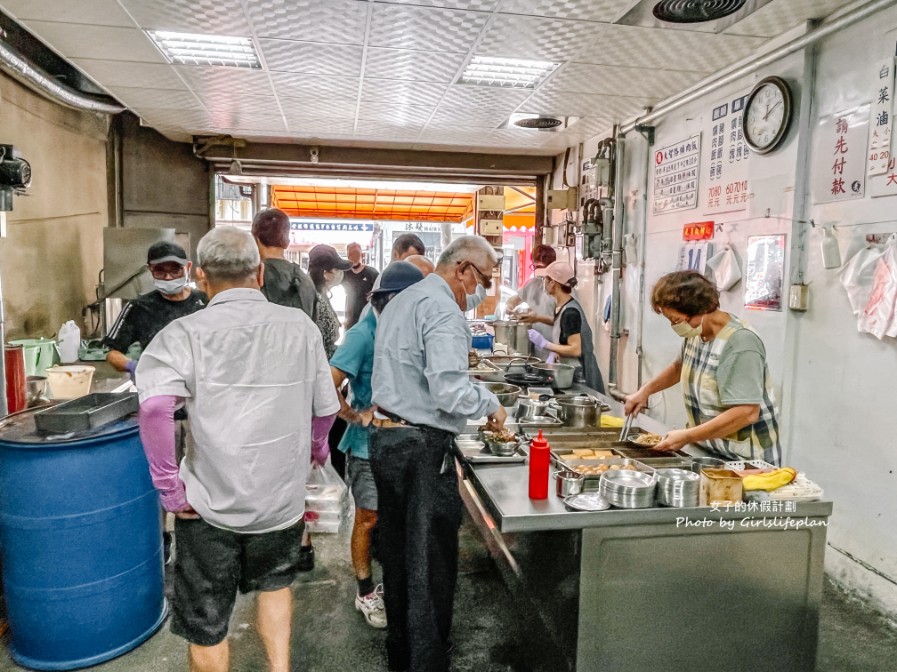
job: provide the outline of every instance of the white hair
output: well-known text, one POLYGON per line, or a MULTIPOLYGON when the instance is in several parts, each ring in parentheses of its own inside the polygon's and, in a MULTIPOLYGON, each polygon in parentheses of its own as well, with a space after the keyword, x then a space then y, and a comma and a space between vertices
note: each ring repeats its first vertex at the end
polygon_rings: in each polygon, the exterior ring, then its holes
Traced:
POLYGON ((484 237, 473 235, 456 238, 440 255, 437 266, 444 267, 454 263, 458 264, 473 259, 483 261, 487 260, 493 267, 498 261, 498 256, 493 246, 484 237))
POLYGON ((213 229, 203 236, 197 247, 197 262, 210 279, 241 279, 256 273, 261 262, 258 248, 252 236, 248 233, 231 226, 221 226, 213 229))

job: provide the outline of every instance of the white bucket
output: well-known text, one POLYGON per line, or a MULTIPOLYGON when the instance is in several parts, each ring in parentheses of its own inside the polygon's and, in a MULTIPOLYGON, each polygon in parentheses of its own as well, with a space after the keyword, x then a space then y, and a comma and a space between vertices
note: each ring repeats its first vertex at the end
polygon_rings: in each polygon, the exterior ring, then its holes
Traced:
POLYGON ((46 373, 48 380, 50 396, 54 399, 74 399, 85 395, 89 393, 94 372, 94 367, 81 365, 72 365, 70 366, 58 366, 47 369, 46 373))

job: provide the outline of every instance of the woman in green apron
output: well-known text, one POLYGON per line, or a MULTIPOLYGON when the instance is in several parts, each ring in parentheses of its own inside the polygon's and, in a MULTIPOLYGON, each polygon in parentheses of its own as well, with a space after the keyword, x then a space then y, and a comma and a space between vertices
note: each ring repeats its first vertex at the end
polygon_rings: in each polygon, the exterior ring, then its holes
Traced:
POLYGON ((719 309, 719 296, 716 286, 701 274, 694 271, 680 271, 663 276, 652 290, 652 304, 655 311, 668 319, 674 332, 683 339, 681 354, 670 366, 628 398, 625 405, 627 415, 640 412, 647 405, 649 396, 682 382, 688 428, 670 431, 655 448, 661 451, 676 451, 691 442, 730 460, 759 459, 779 466, 781 459, 775 404, 763 341, 744 321, 719 309))
POLYGON ((549 360, 572 365, 577 368, 576 380, 601 393, 605 392, 603 380, 595 358, 592 332, 582 307, 572 295, 573 289, 577 281, 572 267, 565 262, 555 261, 546 267, 543 280, 545 292, 554 299, 557 307, 553 317, 540 317, 533 320, 553 326, 552 341, 547 339, 535 329, 530 329, 528 333, 530 340, 536 347, 550 352, 549 360))

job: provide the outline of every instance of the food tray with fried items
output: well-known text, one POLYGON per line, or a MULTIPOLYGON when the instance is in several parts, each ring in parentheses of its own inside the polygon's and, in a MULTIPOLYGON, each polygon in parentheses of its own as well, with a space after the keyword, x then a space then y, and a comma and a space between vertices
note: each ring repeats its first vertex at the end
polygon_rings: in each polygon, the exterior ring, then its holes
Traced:
POLYGON ((624 470, 632 470, 654 475, 655 469, 636 460, 619 457, 608 457, 604 458, 596 457, 589 458, 570 455, 566 455, 563 459, 559 457, 558 462, 567 469, 584 475, 583 490, 588 491, 598 490, 601 474, 607 471, 624 470))
POLYGON ((463 459, 472 464, 502 464, 525 463, 527 456, 526 447, 519 442, 512 455, 495 455, 479 434, 459 434, 454 441, 457 452, 463 459))

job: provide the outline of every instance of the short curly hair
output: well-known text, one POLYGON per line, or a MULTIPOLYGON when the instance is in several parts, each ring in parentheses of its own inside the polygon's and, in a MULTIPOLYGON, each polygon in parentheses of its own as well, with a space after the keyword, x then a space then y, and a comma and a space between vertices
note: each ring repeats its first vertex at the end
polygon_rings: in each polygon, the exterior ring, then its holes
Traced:
POLYGON ((270 208, 258 212, 253 219, 251 231, 253 236, 264 246, 286 249, 290 244, 290 225, 289 216, 281 210, 276 208, 270 208))
POLYGON ((531 259, 534 265, 545 267, 556 261, 556 252, 550 245, 539 244, 532 249, 531 255, 531 259))
POLYGON ((674 310, 690 317, 710 313, 719 308, 719 293, 716 287, 708 278, 696 271, 676 271, 663 276, 658 281, 653 288, 651 301, 655 312, 660 313, 664 308, 674 310))

